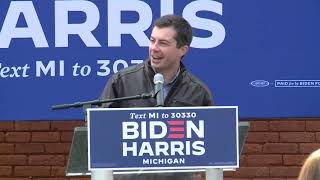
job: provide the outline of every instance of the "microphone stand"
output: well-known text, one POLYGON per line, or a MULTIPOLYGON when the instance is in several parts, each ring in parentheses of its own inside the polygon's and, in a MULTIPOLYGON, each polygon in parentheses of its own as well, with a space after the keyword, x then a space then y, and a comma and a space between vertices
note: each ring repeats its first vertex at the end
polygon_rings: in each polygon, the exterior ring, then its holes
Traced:
POLYGON ((91 108, 94 105, 100 105, 104 103, 115 102, 123 101, 125 100, 144 99, 154 98, 158 92, 155 93, 153 92, 149 93, 145 93, 133 96, 130 96, 118 98, 109 99, 95 100, 91 101, 77 102, 70 104, 66 104, 56 105, 52 106, 52 110, 56 110, 72 108, 76 108, 83 107, 83 109, 85 116, 85 121, 87 121, 87 114, 86 110, 87 108, 91 108))
POLYGON ((128 100, 139 99, 146 99, 154 97, 154 94, 152 93, 143 93, 138 95, 125 97, 109 99, 96 100, 90 101, 80 102, 76 102, 72 104, 66 104, 56 105, 52 106, 52 109, 55 110, 71 108, 75 108, 81 107, 87 105, 93 106, 91 105, 100 105, 104 103, 113 102, 128 100))

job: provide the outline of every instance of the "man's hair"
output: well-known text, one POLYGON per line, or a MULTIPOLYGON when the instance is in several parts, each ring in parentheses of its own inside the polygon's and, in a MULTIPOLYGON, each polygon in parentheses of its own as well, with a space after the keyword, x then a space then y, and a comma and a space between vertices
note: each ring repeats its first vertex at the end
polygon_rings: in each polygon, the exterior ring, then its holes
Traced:
POLYGON ((154 26, 161 28, 168 27, 172 27, 175 29, 176 33, 175 39, 177 42, 177 47, 179 48, 185 45, 190 46, 192 39, 192 28, 188 22, 183 18, 179 16, 173 15, 166 15, 161 17, 155 21, 154 26))

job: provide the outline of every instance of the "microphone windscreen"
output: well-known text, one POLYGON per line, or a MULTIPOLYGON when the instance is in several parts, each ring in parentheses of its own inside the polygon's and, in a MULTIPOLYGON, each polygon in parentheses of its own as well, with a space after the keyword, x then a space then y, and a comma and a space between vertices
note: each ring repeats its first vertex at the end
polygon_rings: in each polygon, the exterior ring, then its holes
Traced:
POLYGON ((162 74, 161 73, 157 73, 157 75, 156 73, 153 80, 154 82, 154 84, 158 84, 159 83, 163 84, 164 82, 164 78, 162 74))

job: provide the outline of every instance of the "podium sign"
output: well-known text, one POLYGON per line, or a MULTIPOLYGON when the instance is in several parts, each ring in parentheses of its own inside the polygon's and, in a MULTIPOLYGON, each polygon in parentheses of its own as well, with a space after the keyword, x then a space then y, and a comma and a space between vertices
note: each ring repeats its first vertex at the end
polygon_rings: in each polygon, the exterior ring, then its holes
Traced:
POLYGON ((166 169, 216 168, 239 168, 238 129, 238 108, 234 106, 213 107, 172 107, 150 108, 122 108, 108 109, 102 108, 88 109, 88 162, 89 170, 97 170, 101 169, 110 170, 166 169))

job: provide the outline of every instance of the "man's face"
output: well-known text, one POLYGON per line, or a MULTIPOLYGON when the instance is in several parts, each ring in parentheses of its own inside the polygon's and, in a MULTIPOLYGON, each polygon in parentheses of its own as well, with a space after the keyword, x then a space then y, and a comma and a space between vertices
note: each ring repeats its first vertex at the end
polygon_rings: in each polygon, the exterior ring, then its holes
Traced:
POLYGON ((152 33, 150 39, 149 51, 149 55, 151 62, 152 67, 158 72, 163 73, 169 73, 167 72, 175 73, 171 71, 176 71, 178 68, 180 64, 181 57, 187 52, 188 48, 188 46, 184 46, 180 48, 177 48, 177 41, 175 40, 176 32, 174 28, 172 27, 168 27, 160 28, 156 26, 152 29, 152 33))

